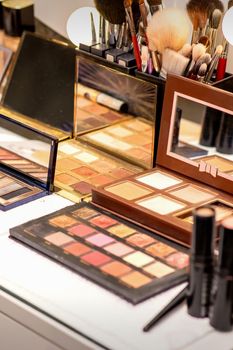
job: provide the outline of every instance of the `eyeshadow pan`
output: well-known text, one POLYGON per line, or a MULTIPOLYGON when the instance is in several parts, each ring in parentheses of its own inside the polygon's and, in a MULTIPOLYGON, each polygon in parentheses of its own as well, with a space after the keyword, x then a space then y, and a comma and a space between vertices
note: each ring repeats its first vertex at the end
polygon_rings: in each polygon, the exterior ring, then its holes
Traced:
POLYGON ((124 238, 134 233, 135 233, 135 231, 134 229, 127 226, 123 224, 119 224, 107 229, 109 230, 108 231, 113 234, 117 236, 117 237, 124 238))
POLYGON ((53 233, 45 237, 46 241, 47 241, 57 246, 62 246, 75 241, 74 240, 72 237, 71 237, 59 231, 60 232, 53 233))
POLYGON ((129 121, 125 122, 125 126, 129 127, 129 128, 139 132, 142 132, 147 130, 151 128, 152 127, 148 124, 142 121, 135 118, 136 119, 132 119, 129 121))
POLYGON ((50 226, 45 223, 41 222, 43 223, 36 223, 28 227, 27 228, 26 230, 34 235, 38 235, 42 237, 47 236, 49 234, 55 233, 57 231, 55 231, 56 229, 55 228, 50 226))
POLYGON ((161 242, 159 242, 157 243, 152 245, 146 248, 146 251, 153 255, 153 256, 163 258, 168 255, 175 252, 176 250, 172 247, 165 244, 161 242))
POLYGON ((125 261, 137 267, 142 267, 154 261, 154 258, 153 258, 148 255, 141 252, 137 251, 125 257, 124 258, 125 261))
POLYGON ((160 262, 156 262, 150 265, 145 267, 144 270, 154 276, 158 278, 160 278, 172 273, 173 271, 174 273, 174 269, 160 262))
POLYGON ((69 155, 74 154, 80 151, 79 150, 78 148, 71 145, 64 143, 66 144, 61 144, 63 143, 59 144, 59 151, 60 151, 64 153, 69 155))
POLYGON ((166 262, 170 265, 175 268, 182 269, 188 267, 189 263, 189 257, 188 255, 181 252, 177 252, 173 254, 172 254, 166 258, 166 262))
POLYGON ((119 184, 113 185, 105 188, 105 190, 118 196, 128 200, 134 200, 147 195, 151 194, 153 192, 141 186, 133 183, 133 182, 126 181, 119 184))
POLYGON ((87 253, 91 251, 91 248, 81 243, 77 242, 78 243, 73 243, 68 245, 65 247, 64 248, 65 251, 75 256, 80 256, 87 253))
POLYGON ((93 170, 93 169, 90 168, 85 166, 81 166, 81 167, 74 169, 72 171, 77 174, 83 177, 90 177, 94 175, 97 175, 98 173, 98 172, 93 170))
POLYGON ((81 218, 85 219, 89 219, 97 215, 98 215, 100 214, 96 211, 90 208, 86 207, 81 207, 83 208, 80 208, 74 211, 73 212, 72 214, 76 216, 76 215, 81 218))
POLYGON ((112 276, 117 277, 124 275, 132 271, 132 269, 126 265, 121 263, 122 262, 114 261, 112 262, 107 264, 101 267, 101 270, 106 273, 112 276))
POLYGON ((56 180, 64 184, 68 185, 72 185, 76 183, 77 181, 77 179, 70 175, 65 173, 61 173, 63 174, 56 175, 56 180))
POLYGON ((108 132, 109 133, 115 136, 120 137, 120 138, 129 136, 133 135, 133 132, 121 126, 117 126, 115 127, 110 129, 109 127, 108 132))
POLYGON ((108 228, 108 227, 116 224, 118 222, 110 217, 104 215, 100 215, 90 220, 91 223, 99 227, 104 228, 108 228))
POLYGON ((136 180, 143 183, 148 185, 154 188, 162 190, 167 188, 181 183, 183 181, 179 179, 157 171, 158 172, 151 173, 147 175, 141 177, 137 177, 136 180))
POLYGON ((93 244, 94 245, 99 246, 97 247, 102 247, 111 243, 115 241, 114 239, 104 234, 100 233, 93 235, 90 237, 86 238, 86 241, 93 244))
POLYGON ((9 200, 20 196, 24 194, 28 193, 32 191, 32 189, 25 187, 21 188, 19 189, 14 191, 1 196, 1 198, 5 200, 9 200))
POLYGON ((73 189, 83 195, 87 195, 91 193, 92 187, 92 185, 84 181, 79 181, 81 182, 76 183, 78 184, 72 185, 73 189))
POLYGON ((12 183, 5 187, 0 189, 0 196, 2 197, 6 194, 10 193, 19 189, 23 187, 19 184, 15 182, 12 182, 12 183))
POLYGON ((98 157, 88 152, 83 152, 79 153, 79 154, 75 156, 75 158, 85 163, 91 163, 99 159, 98 158, 98 157))
POLYGON ((120 280, 128 285, 133 288, 139 288, 146 285, 147 284, 151 282, 151 279, 143 274, 137 271, 135 271, 131 273, 124 276, 120 278, 120 280))
POLYGON ((185 204, 178 202, 161 195, 157 195, 159 196, 149 198, 139 202, 137 202, 137 204, 145 208, 157 213, 161 215, 166 215, 181 209, 185 208, 185 204))
POLYGON ((119 243, 116 243, 106 246, 104 249, 112 254, 116 256, 121 257, 134 251, 132 248, 122 243, 118 242, 119 243))
POLYGON ((68 229, 68 232, 72 234, 80 237, 84 237, 91 234, 92 233, 96 232, 95 231, 94 229, 84 224, 79 224, 77 225, 76 225, 68 229))
POLYGON ((65 169, 67 170, 71 170, 77 168, 80 164, 76 161, 72 159, 66 158, 62 159, 59 159, 56 164, 57 169, 63 171, 65 169))
POLYGON ((99 266, 105 264, 110 261, 113 260, 108 256, 99 252, 95 251, 82 256, 81 258, 83 261, 88 263, 94 266, 99 266))
POLYGON ((49 220, 50 225, 51 224, 62 228, 63 227, 65 228, 76 224, 78 222, 75 219, 66 215, 62 215, 58 216, 49 220))
POLYGON ((169 192, 169 193, 178 198, 182 200, 184 200, 190 203, 196 204, 201 202, 210 200, 214 197, 214 193, 212 194, 203 190, 203 189, 195 187, 191 185, 188 185, 188 186, 169 192))
POLYGON ((127 242, 128 242, 138 247, 140 247, 142 248, 156 242, 156 240, 148 235, 140 233, 137 233, 127 238, 127 242))
POLYGON ((106 175, 97 175, 99 176, 95 176, 90 179, 91 183, 95 186, 101 186, 106 185, 114 181, 114 178, 110 177, 112 176, 106 175))

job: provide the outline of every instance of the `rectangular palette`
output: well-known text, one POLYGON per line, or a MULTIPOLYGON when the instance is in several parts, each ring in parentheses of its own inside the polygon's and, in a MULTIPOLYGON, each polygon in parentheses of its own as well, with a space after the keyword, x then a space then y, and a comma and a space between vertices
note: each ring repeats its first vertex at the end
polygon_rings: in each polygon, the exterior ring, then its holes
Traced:
POLYGON ((134 304, 138 303, 152 296, 186 280, 189 261, 187 250, 178 245, 168 241, 118 217, 98 208, 91 204, 83 202, 66 208, 54 213, 11 229, 10 236, 52 258, 124 298, 134 304))
POLYGON ((83 135, 81 139, 88 143, 129 162, 140 166, 146 169, 151 168, 153 163, 154 146, 153 142, 154 136, 154 127, 153 123, 142 118, 134 118, 121 122, 116 125, 107 127, 103 129, 83 135))
POLYGON ((192 220, 192 211, 196 208, 205 205, 213 205, 216 211, 216 218, 218 226, 222 219, 232 214, 233 208, 233 200, 232 196, 182 176, 177 173, 157 167, 152 170, 128 177, 122 181, 116 182, 98 189, 93 189, 92 194, 92 199, 93 203, 116 213, 141 225, 162 235, 187 246, 191 244, 192 220))
POLYGON ((84 144, 74 140, 69 140, 59 144, 56 167, 55 185, 72 194, 78 199, 91 195, 92 188, 102 186, 139 172, 143 169, 120 160, 84 144))

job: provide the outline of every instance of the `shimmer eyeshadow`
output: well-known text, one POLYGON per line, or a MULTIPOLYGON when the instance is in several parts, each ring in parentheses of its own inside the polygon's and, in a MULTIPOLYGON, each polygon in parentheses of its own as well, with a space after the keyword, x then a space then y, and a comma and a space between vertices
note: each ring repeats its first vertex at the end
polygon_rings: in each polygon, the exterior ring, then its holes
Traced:
POLYGON ((162 258, 163 257, 165 257, 170 254, 174 252, 175 250, 174 248, 163 243, 159 242, 157 243, 152 245, 146 248, 146 251, 150 253, 151 255, 162 258))
POLYGON ((116 235, 118 237, 123 238, 127 237, 132 234, 135 233, 135 230, 132 228, 123 224, 118 224, 110 228, 108 228, 108 231, 114 235, 116 235))
POLYGON ((166 259, 167 264, 171 265, 171 266, 176 268, 181 269, 188 267, 189 263, 189 257, 188 255, 181 252, 177 252, 168 256, 166 259))
POLYGON ((128 238, 127 237, 127 242, 128 242, 138 247, 140 247, 142 248, 156 242, 157 241, 153 238, 145 234, 138 233, 133 235, 128 238))
POLYGON ((148 255, 143 253, 139 251, 137 252, 135 252, 125 257, 124 258, 125 261, 137 267, 143 267, 143 266, 148 264, 154 261, 154 259, 148 255))
POLYGON ((104 234, 100 233, 99 233, 87 238, 86 237, 86 241, 93 244, 94 245, 99 246, 97 247, 102 247, 111 243, 114 242, 114 239, 104 234))
POLYGON ((195 186, 189 185, 189 186, 169 192, 172 195, 182 200, 187 201, 187 202, 196 204, 201 202, 210 200, 216 196, 216 194, 212 194, 209 192, 205 191, 202 189, 195 186))
POLYGON ((75 158, 85 163, 91 163, 98 160, 98 157, 88 152, 83 152, 79 153, 79 154, 75 156, 75 158))
POLYGON ((138 177, 135 179, 140 182, 150 186, 154 188, 162 190, 172 186, 180 184, 183 181, 179 179, 160 172, 158 171, 155 172, 144 176, 138 177))
POLYGON ((99 227, 104 228, 108 228, 108 227, 116 224, 117 222, 115 220, 108 216, 104 215, 100 215, 90 220, 91 223, 99 227))
POLYGON ((60 144, 59 145, 59 151, 60 151, 64 153, 69 155, 77 153, 79 151, 78 148, 68 144, 64 143, 64 144, 62 143, 60 144))
POLYGON ((83 219, 89 219, 97 215, 98 215, 100 214, 96 211, 92 209, 86 207, 82 207, 84 208, 81 208, 73 212, 72 214, 83 219))
POLYGON ((134 200, 144 196, 148 195, 153 192, 149 190, 148 189, 141 186, 133 183, 133 182, 126 181, 112 186, 106 187, 106 191, 128 200, 134 200))
POLYGON ((65 228, 76 224, 77 222, 78 221, 69 216, 65 215, 63 215, 53 218, 50 220, 49 221, 50 224, 60 227, 64 227, 65 228))
POLYGON ((164 215, 172 213, 181 209, 185 208, 186 205, 182 203, 173 200, 167 197, 161 195, 157 195, 159 196, 152 197, 139 202, 137 202, 137 204, 143 207, 161 215, 164 215))
POLYGON ((132 252, 133 250, 132 248, 122 243, 117 242, 106 247, 105 246, 105 250, 116 256, 121 257, 132 252))

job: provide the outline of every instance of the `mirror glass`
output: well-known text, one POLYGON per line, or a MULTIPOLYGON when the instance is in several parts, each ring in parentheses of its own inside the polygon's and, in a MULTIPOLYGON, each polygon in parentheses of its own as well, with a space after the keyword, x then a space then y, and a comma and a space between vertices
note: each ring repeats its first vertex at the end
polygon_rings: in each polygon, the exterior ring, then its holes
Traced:
POLYGON ((26 128, 20 124, 16 124, 10 120, 1 116, 0 121, 0 163, 9 168, 15 170, 20 174, 30 176, 42 185, 46 185, 49 180, 49 168, 51 148, 51 140, 48 138, 38 133, 31 129, 26 128))
POLYGON ((77 96, 76 133, 78 135, 83 134, 82 139, 111 153, 146 168, 151 168, 153 163, 154 147, 153 143, 155 126, 157 95, 157 89, 154 84, 144 81, 112 69, 87 59, 79 58, 77 96))
POLYGON ((200 170, 208 172, 215 176, 218 174, 231 179, 233 174, 233 111, 227 110, 214 105, 207 104, 204 102, 179 93, 175 93, 172 115, 172 125, 169 137, 168 153, 172 156, 186 161, 194 165, 199 166, 200 170))

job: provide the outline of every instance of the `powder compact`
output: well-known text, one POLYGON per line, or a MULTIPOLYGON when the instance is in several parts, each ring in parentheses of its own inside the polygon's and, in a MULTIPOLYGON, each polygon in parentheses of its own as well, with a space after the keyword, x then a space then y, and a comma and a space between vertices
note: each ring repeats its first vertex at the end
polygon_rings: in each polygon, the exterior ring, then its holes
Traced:
POLYGON ((6 115, 0 114, 0 138, 1 142, 0 149, 0 210, 5 211, 48 194, 53 190, 53 183, 55 171, 55 167, 58 139, 54 136, 48 135, 43 132, 21 123, 6 115))
MULTIPOLYGON (((233 119, 233 103, 232 94, 214 87, 200 84, 182 77, 169 76, 166 87, 157 158, 157 166, 153 169, 127 178, 123 181, 118 181, 92 191, 92 199, 95 204, 141 225, 146 228, 159 233, 164 236, 189 247, 192 228, 192 212, 195 208, 206 205, 212 205, 216 212, 216 221, 219 226, 220 221, 233 213, 233 177, 233 155, 226 153, 219 153, 215 147, 204 146, 200 143, 203 126, 207 110, 218 111, 226 113, 233 119)), ((216 113, 212 112, 213 119, 216 113)))
POLYGON ((151 233, 138 226, 98 208, 90 203, 77 204, 11 229, 10 230, 10 237, 15 239, 52 258, 129 301, 134 304, 185 281, 187 277, 187 268, 189 264, 187 249, 151 233))

